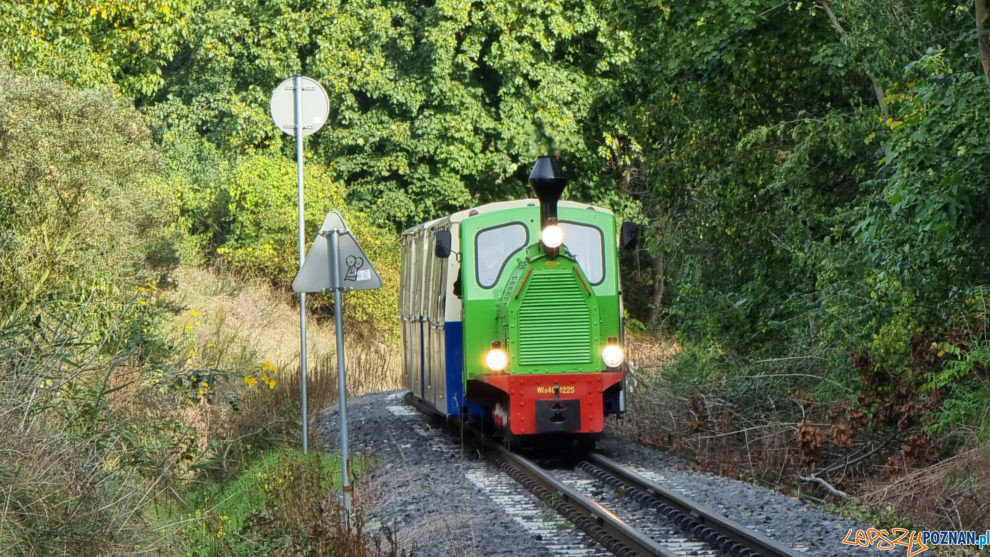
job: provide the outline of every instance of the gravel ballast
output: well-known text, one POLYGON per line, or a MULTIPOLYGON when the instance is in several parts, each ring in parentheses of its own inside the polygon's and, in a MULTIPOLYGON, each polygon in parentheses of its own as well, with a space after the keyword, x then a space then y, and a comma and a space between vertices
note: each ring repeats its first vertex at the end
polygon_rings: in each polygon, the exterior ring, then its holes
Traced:
MULTIPOLYGON (((376 470, 358 481, 356 499, 364 510, 367 531, 374 532, 386 527, 395 531, 401 547, 418 555, 601 555, 608 554, 514 482, 443 430, 442 426, 403 403, 404 391, 367 394, 348 401, 348 436, 351 453, 372 455, 378 462, 376 470)), ((599 451, 621 464, 633 466, 638 473, 724 514, 728 518, 766 534, 776 540, 811 555, 881 554, 841 544, 848 530, 866 527, 828 514, 800 500, 756 486, 689 470, 683 460, 630 442, 615 435, 607 435, 598 444, 599 451)), ((336 407, 321 412, 317 432, 322 450, 339 451, 338 413, 336 407)), ((889 552, 885 555, 899 555, 904 551, 889 552)))

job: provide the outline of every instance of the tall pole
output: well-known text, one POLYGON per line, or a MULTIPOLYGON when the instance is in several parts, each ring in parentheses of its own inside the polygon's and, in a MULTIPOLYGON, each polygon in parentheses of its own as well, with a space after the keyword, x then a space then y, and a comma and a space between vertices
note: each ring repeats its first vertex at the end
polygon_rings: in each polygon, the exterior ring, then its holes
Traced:
MULTIPOLYGON (((297 180, 298 202, 298 236, 299 268, 301 269, 305 258, 304 245, 305 238, 304 231, 303 140, 302 120, 301 83, 300 74, 296 74, 293 83, 294 111, 294 127, 296 142, 297 180)), ((305 292, 300 292, 300 358, 301 392, 302 434, 302 446, 304 455, 308 453, 308 409, 307 386, 306 299, 305 292)))
POLYGON ((346 401, 345 360, 342 309, 342 287, 340 277, 339 246, 339 230, 335 229, 330 231, 329 240, 330 247, 331 283, 334 294, 334 307, 337 353, 338 391, 339 408, 338 419, 341 443, 341 459, 342 489, 345 509, 348 520, 351 512, 351 491, 348 466, 349 454, 347 430, 346 401))

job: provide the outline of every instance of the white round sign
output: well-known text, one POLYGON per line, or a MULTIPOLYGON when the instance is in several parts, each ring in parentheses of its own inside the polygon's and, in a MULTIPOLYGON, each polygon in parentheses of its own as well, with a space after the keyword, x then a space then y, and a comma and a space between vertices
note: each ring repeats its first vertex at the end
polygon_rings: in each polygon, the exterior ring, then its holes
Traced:
MULTIPOLYGON (((300 126, 302 130, 301 135, 305 136, 315 133, 325 124, 329 114, 329 98, 323 87, 313 79, 299 75, 300 113, 300 126)), ((285 80, 277 86, 273 92, 271 100, 271 115, 276 125, 286 134, 295 136, 296 123, 295 112, 295 83, 297 78, 293 77, 285 80)))

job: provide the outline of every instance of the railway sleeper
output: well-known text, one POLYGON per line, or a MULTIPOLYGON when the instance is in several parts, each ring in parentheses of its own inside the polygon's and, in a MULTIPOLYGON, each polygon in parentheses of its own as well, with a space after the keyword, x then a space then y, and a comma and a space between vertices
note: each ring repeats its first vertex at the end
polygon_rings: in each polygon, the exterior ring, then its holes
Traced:
POLYGON ((607 532, 595 519, 580 512, 564 500, 557 498, 547 489, 540 485, 514 466, 489 451, 485 457, 496 467, 514 479, 543 502, 549 505, 565 519, 569 521, 596 541, 607 550, 620 557, 634 557, 639 554, 624 543, 607 532))
POLYGON ((643 506, 652 509, 658 514, 674 524, 684 533, 704 541, 724 554, 742 557, 756 557, 760 554, 740 544, 736 541, 701 523, 694 517, 660 501, 649 493, 626 483, 589 462, 581 462, 579 468, 597 479, 623 496, 630 499, 643 506))

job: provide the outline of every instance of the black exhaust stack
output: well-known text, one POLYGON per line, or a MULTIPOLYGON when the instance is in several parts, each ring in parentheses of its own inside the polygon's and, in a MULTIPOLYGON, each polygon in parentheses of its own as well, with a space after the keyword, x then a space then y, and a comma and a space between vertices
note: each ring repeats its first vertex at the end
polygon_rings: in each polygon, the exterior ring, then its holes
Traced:
MULTIPOLYGON (((540 203, 540 213, 541 217, 540 226, 541 231, 548 226, 557 224, 557 204, 564 189, 567 181, 562 172, 556 158, 552 156, 541 156, 537 160, 529 177, 540 203)), ((558 248, 548 248, 544 247, 548 257, 555 258, 558 254, 558 248)))

